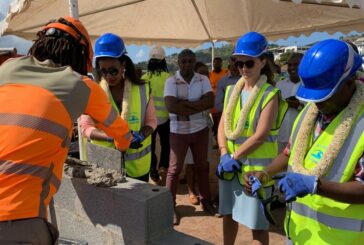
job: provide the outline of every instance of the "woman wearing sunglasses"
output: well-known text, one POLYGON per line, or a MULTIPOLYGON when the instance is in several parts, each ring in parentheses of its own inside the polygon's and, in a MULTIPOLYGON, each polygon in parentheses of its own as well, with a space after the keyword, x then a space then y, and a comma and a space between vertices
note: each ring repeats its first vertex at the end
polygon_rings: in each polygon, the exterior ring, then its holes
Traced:
MULTIPOLYGON (((148 182, 151 157, 151 135, 156 127, 157 123, 153 100, 150 94, 150 89, 148 85, 140 79, 136 72, 135 66, 131 60, 126 54, 126 50, 123 40, 118 36, 111 33, 106 33, 96 40, 95 49, 94 64, 101 78, 100 85, 107 94, 114 109, 118 112, 119 116, 128 122, 128 126, 133 133, 133 139, 131 144, 124 156, 126 172, 127 176, 144 181, 148 182)), ((107 147, 114 147, 114 140, 110 138, 100 129, 95 126, 95 123, 89 116, 83 115, 80 124, 83 135, 87 137, 92 143, 107 147)))
MULTIPOLYGON (((220 200, 219 212, 223 217, 224 244, 234 244, 238 229, 238 222, 252 229, 253 244, 269 244, 269 223, 265 217, 261 202, 257 197, 247 195, 244 191, 244 173, 248 171, 261 170, 278 154, 277 137, 277 129, 280 121, 279 110, 279 90, 272 86, 273 74, 266 58, 267 42, 264 36, 255 32, 249 32, 238 40, 234 53, 235 63, 242 77, 235 85, 228 86, 225 93, 224 107, 218 131, 218 140, 221 158, 216 172, 219 178, 219 196, 220 200)), ((268 198, 272 192, 272 183, 268 183, 264 188, 263 198, 268 198)))

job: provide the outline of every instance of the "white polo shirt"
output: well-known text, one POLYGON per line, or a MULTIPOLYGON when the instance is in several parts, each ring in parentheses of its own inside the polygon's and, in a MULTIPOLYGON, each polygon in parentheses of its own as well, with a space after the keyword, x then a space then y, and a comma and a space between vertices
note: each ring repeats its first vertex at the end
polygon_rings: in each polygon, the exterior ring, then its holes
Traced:
MULTIPOLYGON (((180 100, 197 101, 205 94, 212 91, 209 79, 205 76, 197 73, 195 73, 190 83, 188 83, 184 80, 179 71, 177 71, 175 75, 168 78, 165 85, 164 92, 164 96, 171 96, 175 97, 180 100)), ((180 134, 189 134, 197 132, 203 129, 208 126, 209 114, 209 110, 197 113, 188 116, 188 119, 179 120, 178 114, 169 113, 170 121, 170 132, 180 134)))

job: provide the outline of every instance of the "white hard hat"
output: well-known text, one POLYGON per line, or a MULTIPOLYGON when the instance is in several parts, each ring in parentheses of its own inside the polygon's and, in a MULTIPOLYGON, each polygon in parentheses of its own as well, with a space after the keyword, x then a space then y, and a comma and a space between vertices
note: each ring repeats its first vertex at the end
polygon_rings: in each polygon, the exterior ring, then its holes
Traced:
POLYGON ((149 59, 157 59, 161 60, 165 59, 165 52, 162 47, 157 46, 152 48, 149 54, 149 59))

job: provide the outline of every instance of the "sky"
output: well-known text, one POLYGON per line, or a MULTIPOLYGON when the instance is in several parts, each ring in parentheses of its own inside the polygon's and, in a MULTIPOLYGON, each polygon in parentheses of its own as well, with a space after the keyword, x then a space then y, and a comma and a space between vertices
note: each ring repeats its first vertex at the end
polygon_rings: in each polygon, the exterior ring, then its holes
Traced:
MULTIPOLYGON (((297 45, 302 46, 314 42, 329 38, 338 38, 344 35, 341 33, 336 33, 332 35, 328 35, 327 33, 317 33, 317 32, 308 36, 292 37, 284 40, 280 39, 272 43, 282 46, 286 46, 297 45)), ((14 36, 5 36, 0 38, 0 48, 11 47, 15 46, 20 54, 26 54, 28 50, 31 45, 31 42, 14 36)), ((151 47, 146 45, 138 46, 140 45, 127 45, 126 49, 131 59, 136 63, 148 60, 149 51, 151 47)), ((9 2, 14 0, 0 0, 0 21, 4 18, 9 6, 9 2)), ((180 48, 166 47, 165 50, 167 55, 173 54, 183 50, 180 48)), ((211 43, 206 43, 192 50, 206 49, 211 47, 211 43)), ((219 42, 215 44, 216 47, 220 47, 227 43, 223 42, 219 42)), ((353 32, 349 34, 356 34, 353 32)))

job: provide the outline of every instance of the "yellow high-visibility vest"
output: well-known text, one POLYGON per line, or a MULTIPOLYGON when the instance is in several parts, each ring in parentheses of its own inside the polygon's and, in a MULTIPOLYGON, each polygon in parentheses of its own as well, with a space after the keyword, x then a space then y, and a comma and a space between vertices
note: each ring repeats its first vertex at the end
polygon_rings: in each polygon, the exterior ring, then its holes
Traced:
POLYGON ((169 114, 164 101, 164 91, 165 83, 167 79, 170 75, 168 72, 162 72, 159 74, 153 74, 150 72, 148 72, 142 76, 142 79, 148 82, 150 86, 151 90, 151 94, 152 94, 155 107, 155 110, 157 118, 158 125, 159 125, 165 122, 169 119, 169 114))
MULTIPOLYGON (((291 211, 286 213, 285 228, 288 237, 296 244, 328 244, 332 245, 353 244, 364 244, 364 204, 353 204, 341 202, 315 194, 316 195, 308 195, 302 198, 298 198, 292 204, 291 211)), ((352 180, 355 170, 356 165, 363 153, 364 145, 364 105, 354 123, 347 139, 330 169, 323 178, 330 181, 341 183, 347 182, 352 180)), ((307 169, 313 169, 319 161, 329 144, 334 140, 333 136, 335 129, 339 126, 343 113, 347 109, 344 109, 328 126, 320 135, 316 140, 313 140, 313 132, 311 132, 309 139, 311 144, 304 161, 304 167, 307 169)), ((292 171, 292 160, 295 153, 295 149, 298 131, 305 116, 309 105, 307 105, 297 118, 294 124, 291 137, 292 147, 291 154, 289 160, 288 171, 292 171)))
MULTIPOLYGON (((244 185, 244 179, 243 177, 246 172, 262 170, 278 155, 278 149, 277 138, 279 129, 288 107, 287 103, 280 99, 279 111, 272 129, 270 131, 264 143, 255 150, 243 158, 239 159, 243 164, 241 173, 237 173, 240 184, 244 185)), ((254 103, 250 111, 243 131, 239 138, 232 140, 227 139, 227 148, 229 155, 236 151, 247 139, 253 135, 256 129, 261 112, 276 94, 279 94, 279 90, 266 82, 260 90, 254 103)), ((236 103, 232 120, 232 127, 236 127, 240 114, 241 108, 240 97, 239 95, 238 103, 236 103)), ((227 87, 224 103, 224 111, 226 107, 234 86, 232 85, 227 87)), ((231 180, 236 173, 224 173, 224 180, 231 180)), ((270 181, 266 186, 272 185, 274 183, 270 181)))
MULTIPOLYGON (((131 91, 131 100, 129 101, 129 105, 127 119, 129 129, 135 132, 139 132, 143 126, 148 104, 150 97, 150 90, 148 84, 138 85, 132 84, 131 91)), ((142 147, 138 149, 127 149, 124 156, 125 164, 126 171, 128 176, 136 178, 144 175, 148 173, 150 168, 151 158, 151 134, 142 143, 142 147)), ((97 140, 93 140, 90 142, 101 146, 115 148, 114 144, 110 142, 97 140)), ((120 113, 114 101, 110 95, 109 97, 111 103, 115 109, 120 113)))

